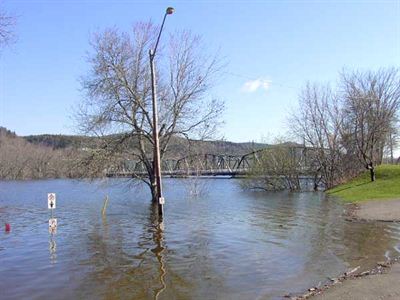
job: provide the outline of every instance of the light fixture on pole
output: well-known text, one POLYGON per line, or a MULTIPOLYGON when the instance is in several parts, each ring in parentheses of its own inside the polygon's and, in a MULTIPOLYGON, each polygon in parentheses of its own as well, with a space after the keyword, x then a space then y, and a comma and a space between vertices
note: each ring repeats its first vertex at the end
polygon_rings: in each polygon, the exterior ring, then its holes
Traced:
POLYGON ((153 110, 153 140, 154 144, 153 163, 154 175, 156 187, 156 201, 157 199, 159 217, 162 218, 163 212, 164 199, 162 195, 161 170, 161 166, 160 147, 159 143, 158 120, 157 97, 154 60, 156 52, 161 35, 167 15, 171 15, 174 11, 174 8, 168 7, 166 10, 155 45, 154 50, 149 50, 150 65, 151 71, 152 102, 153 110))

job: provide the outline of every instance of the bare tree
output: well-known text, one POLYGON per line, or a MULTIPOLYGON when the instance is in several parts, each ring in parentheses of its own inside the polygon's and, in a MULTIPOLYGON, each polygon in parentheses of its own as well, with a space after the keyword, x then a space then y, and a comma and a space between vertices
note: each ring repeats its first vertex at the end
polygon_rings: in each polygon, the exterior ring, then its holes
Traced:
POLYGON ((15 17, 10 15, 4 11, 3 10, 0 5, 0 48, 2 48, 7 45, 13 41, 15 37, 14 34, 14 29, 16 21, 15 17))
POLYGON ((390 68, 386 69, 381 69, 375 72, 362 72, 342 73, 341 78, 343 86, 343 92, 345 119, 344 130, 352 143, 355 145, 357 157, 370 172, 371 181, 375 181, 375 166, 381 163, 385 146, 389 144, 394 144, 392 138, 395 131, 398 127, 398 120, 397 116, 400 106, 400 81, 399 70, 395 68, 390 68))
POLYGON ((299 96, 299 108, 291 114, 289 121, 291 125, 291 131, 299 140, 304 142, 305 146, 313 149, 312 159, 315 161, 309 164, 314 166, 314 170, 310 170, 316 174, 320 174, 322 181, 327 188, 332 187, 339 182, 343 173, 341 137, 342 115, 339 103, 336 94, 327 86, 313 85, 308 83, 299 96))
MULTIPOLYGON (((121 32, 116 29, 109 29, 94 35, 92 42, 93 52, 89 54, 90 71, 82 81, 82 86, 87 96, 85 101, 78 110, 78 120, 82 130, 86 133, 102 137, 103 143, 100 149, 88 152, 84 163, 87 169, 86 175, 97 176, 106 169, 119 164, 128 159, 141 162, 146 174, 132 172, 133 177, 142 179, 150 188, 154 200, 156 184, 153 169, 153 133, 151 110, 151 91, 149 63, 147 54, 149 48, 153 46, 158 28, 151 23, 137 23, 130 34, 121 32)), ((220 67, 216 57, 205 56, 201 46, 201 39, 186 31, 171 35, 167 51, 159 50, 158 56, 165 59, 156 63, 159 67, 156 73, 159 102, 159 112, 161 157, 167 155, 171 139, 178 137, 190 138, 210 135, 216 128, 223 106, 222 102, 206 97, 215 79, 215 76, 220 67)))
POLYGON ((304 141, 305 145, 314 149, 316 171, 320 173, 327 188, 334 186, 347 178, 355 175, 363 168, 370 170, 371 181, 375 181, 375 166, 381 163, 385 149, 392 149, 396 143, 396 135, 399 127, 400 89, 400 81, 399 70, 395 68, 379 69, 375 72, 342 72, 341 77, 341 90, 334 92, 328 87, 307 84, 299 97, 299 109, 293 113, 290 119, 291 129, 297 138, 304 141))
POLYGON ((251 166, 250 166, 248 178, 242 181, 242 186, 250 189, 273 190, 284 190, 297 191, 301 189, 300 175, 304 172, 304 149, 295 144, 285 142, 281 139, 276 139, 275 144, 257 152, 257 158, 251 166))

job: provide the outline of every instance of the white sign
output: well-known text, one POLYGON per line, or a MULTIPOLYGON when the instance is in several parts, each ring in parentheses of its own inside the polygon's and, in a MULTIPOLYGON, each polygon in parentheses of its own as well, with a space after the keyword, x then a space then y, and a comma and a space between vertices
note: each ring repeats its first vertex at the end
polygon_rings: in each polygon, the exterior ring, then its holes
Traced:
POLYGON ((54 193, 48 193, 48 209, 55 209, 56 207, 56 194, 54 193))
POLYGON ((160 197, 159 200, 159 204, 164 205, 165 203, 165 198, 164 197, 160 197))
POLYGON ((52 218, 50 219, 49 220, 49 230, 54 231, 57 229, 57 220, 56 218, 52 218))

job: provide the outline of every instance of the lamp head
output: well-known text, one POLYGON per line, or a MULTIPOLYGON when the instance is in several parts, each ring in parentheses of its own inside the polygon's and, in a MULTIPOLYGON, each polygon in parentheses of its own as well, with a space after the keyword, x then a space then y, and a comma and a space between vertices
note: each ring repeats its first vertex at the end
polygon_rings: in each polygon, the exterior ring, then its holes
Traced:
POLYGON ((166 10, 166 14, 170 15, 174 13, 174 8, 172 7, 168 7, 166 10))

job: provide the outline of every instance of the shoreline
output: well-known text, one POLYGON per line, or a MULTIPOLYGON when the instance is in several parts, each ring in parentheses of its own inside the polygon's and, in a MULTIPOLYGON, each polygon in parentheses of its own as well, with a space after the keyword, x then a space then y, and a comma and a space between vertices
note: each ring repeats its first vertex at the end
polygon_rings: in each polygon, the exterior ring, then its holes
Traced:
POLYGON ((359 202, 348 204, 345 214, 347 215, 346 220, 351 221, 383 222, 400 222, 400 199, 390 199, 386 200, 368 200, 364 202, 359 202))
POLYGON ((396 257, 396 258, 382 262, 378 262, 372 269, 358 273, 357 272, 360 266, 341 274, 336 278, 331 278, 330 281, 319 287, 311 287, 304 293, 300 295, 285 295, 283 299, 298 300, 309 299, 338 300, 345 300, 350 299, 355 300, 374 299, 396 299, 400 298, 400 288, 392 282, 400 282, 400 256, 396 257), (384 286, 381 282, 377 282, 377 279, 384 280, 388 280, 384 286), (387 295, 382 295, 380 292, 390 293, 387 295), (370 294, 371 290, 375 291, 375 294, 370 294), (389 298, 395 294, 396 298, 389 298), (387 276, 384 278, 381 276, 387 276))
MULTIPOLYGON (((356 273, 360 266, 341 274, 337 278, 333 278, 321 287, 314 287, 310 288, 303 294, 299 296, 286 295, 284 298, 288 298, 292 300, 310 299, 308 298, 329 300, 340 299, 378 299, 400 299, 400 287, 394 283, 400 282, 400 255, 396 258, 382 262, 377 262, 374 268, 360 273, 356 273)), ((348 204, 344 213, 346 221, 353 222, 400 222, 400 199, 390 199, 386 200, 372 200, 348 204)))

